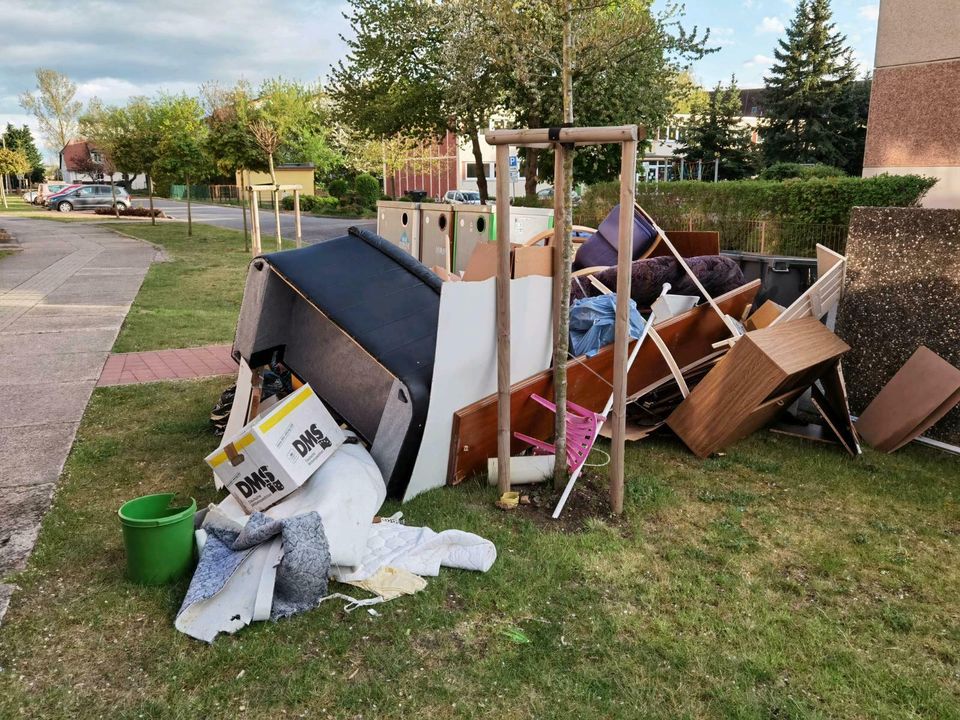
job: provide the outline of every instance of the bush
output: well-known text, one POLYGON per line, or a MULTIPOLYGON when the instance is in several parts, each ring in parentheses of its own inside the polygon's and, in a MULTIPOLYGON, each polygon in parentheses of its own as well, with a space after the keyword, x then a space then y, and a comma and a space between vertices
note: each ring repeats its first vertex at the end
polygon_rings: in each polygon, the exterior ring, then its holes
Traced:
MULTIPOLYGON (((302 212, 307 212, 324 211, 336 208, 339 202, 337 198, 324 196, 300 195, 300 208, 302 212)), ((293 210, 294 205, 293 196, 292 195, 282 198, 281 207, 285 210, 293 210)))
POLYGON ((329 182, 327 186, 327 189, 330 195, 336 198, 340 198, 346 194, 349 188, 347 181, 343 179, 336 179, 329 182))
POLYGON ((513 198, 513 206, 519 207, 542 208, 551 208, 555 206, 552 198, 542 198, 536 195, 532 196, 523 195, 513 198))
POLYGON ((772 180, 779 181, 797 178, 802 179, 836 177, 845 177, 846 173, 840 168, 822 164, 808 165, 781 162, 773 164, 762 171, 759 176, 761 180, 772 180))
POLYGON ((379 181, 370 174, 365 173, 357 176, 354 182, 354 192, 360 204, 370 207, 375 207, 376 203, 380 196, 381 188, 379 181))
MULTIPOLYGON (((129 207, 120 211, 119 215, 123 217, 151 217, 151 210, 147 207, 129 207)), ((113 208, 105 208, 96 208, 94 212, 99 215, 114 215, 113 208)), ((153 216, 160 218, 165 217, 164 213, 159 209, 153 209, 153 216)))
MULTIPOLYGON (((682 218, 704 218, 710 221, 772 219, 795 222, 846 225, 849 221, 850 209, 856 206, 887 207, 915 207, 937 180, 933 178, 914 175, 880 175, 869 178, 843 177, 800 179, 781 182, 762 180, 725 181, 716 183, 692 181, 661 183, 642 183, 637 190, 637 201, 662 227, 669 227, 682 218)), ((575 222, 596 227, 619 201, 619 182, 598 183, 588 188, 579 207, 575 209, 575 222)))

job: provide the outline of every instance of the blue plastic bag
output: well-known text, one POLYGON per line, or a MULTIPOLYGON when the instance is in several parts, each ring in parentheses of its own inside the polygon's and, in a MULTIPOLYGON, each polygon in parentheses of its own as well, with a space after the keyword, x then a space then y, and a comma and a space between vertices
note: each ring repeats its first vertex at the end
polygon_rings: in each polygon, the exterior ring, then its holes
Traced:
MULTIPOLYGON (((603 347, 614 342, 615 332, 616 294, 610 294, 576 300, 571 308, 569 325, 571 353, 575 356, 585 355, 589 357, 594 355, 603 347)), ((629 304, 629 330, 631 338, 638 339, 643 332, 644 321, 637 308, 635 300, 630 299, 629 304)))

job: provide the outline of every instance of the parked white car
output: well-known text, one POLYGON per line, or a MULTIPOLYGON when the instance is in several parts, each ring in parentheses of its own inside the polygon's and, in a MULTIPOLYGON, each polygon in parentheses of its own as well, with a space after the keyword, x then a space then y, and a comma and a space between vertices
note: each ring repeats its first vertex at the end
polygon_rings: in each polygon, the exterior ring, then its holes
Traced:
POLYGON ((479 205, 481 204, 479 192, 471 191, 449 190, 444 196, 443 201, 447 203, 479 205))

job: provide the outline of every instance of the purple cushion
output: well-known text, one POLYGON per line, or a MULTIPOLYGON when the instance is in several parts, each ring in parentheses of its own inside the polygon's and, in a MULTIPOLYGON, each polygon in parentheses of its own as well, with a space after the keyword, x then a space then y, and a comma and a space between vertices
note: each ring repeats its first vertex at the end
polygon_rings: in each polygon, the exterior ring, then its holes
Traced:
MULTIPOLYGON (((573 265, 574 270, 597 266, 612 266, 617 264, 620 205, 616 205, 601 223, 597 231, 580 246, 575 257, 573 265)), ((631 260, 635 260, 646 252, 657 239, 656 230, 646 218, 635 210, 633 214, 633 244, 631 260)))

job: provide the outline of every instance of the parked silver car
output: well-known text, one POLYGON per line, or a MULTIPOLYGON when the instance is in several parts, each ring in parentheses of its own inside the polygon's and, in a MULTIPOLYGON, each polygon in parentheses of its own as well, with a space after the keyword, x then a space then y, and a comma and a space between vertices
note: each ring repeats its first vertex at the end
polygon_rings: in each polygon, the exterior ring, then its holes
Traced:
POLYGON ((447 203, 460 204, 470 204, 477 205, 481 204, 479 191, 470 191, 450 190, 445 193, 443 201, 447 203))
POLYGON ((47 202, 48 209, 64 212, 70 212, 74 210, 90 210, 98 208, 112 208, 116 197, 116 206, 118 210, 122 211, 132 206, 132 201, 126 190, 119 186, 112 188, 108 185, 82 185, 50 197, 47 202))

